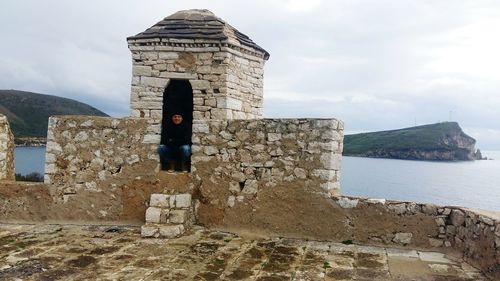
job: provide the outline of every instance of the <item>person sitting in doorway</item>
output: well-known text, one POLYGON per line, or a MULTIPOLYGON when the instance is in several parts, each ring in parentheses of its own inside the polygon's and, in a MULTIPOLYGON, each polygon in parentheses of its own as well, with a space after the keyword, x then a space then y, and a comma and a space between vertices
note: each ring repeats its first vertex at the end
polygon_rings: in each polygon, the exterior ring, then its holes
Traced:
POLYGON ((189 171, 189 164, 191 153, 191 138, 190 131, 186 122, 183 122, 183 116, 176 112, 166 123, 162 124, 163 126, 161 137, 161 141, 158 150, 160 158, 162 170, 170 170, 168 171, 176 170, 177 164, 180 163, 182 171, 189 171))

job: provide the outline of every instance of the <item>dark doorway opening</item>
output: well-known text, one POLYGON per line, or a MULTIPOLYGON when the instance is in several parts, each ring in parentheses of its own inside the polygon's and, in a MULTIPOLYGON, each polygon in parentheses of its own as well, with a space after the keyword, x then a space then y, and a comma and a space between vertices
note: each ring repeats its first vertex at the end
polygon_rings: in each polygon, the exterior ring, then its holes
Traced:
POLYGON ((193 115, 193 92, 191 84, 188 80, 181 80, 171 79, 163 94, 163 110, 162 121, 161 144, 169 146, 174 155, 171 162, 167 167, 162 162, 162 170, 171 170, 172 168, 176 171, 190 171, 190 157, 187 163, 182 163, 182 150, 178 150, 179 144, 191 146, 192 127, 193 115), (178 126, 174 125, 171 117, 175 115, 182 115, 182 126, 178 126), (175 139, 183 139, 182 144, 175 140, 172 144, 172 137, 175 139))

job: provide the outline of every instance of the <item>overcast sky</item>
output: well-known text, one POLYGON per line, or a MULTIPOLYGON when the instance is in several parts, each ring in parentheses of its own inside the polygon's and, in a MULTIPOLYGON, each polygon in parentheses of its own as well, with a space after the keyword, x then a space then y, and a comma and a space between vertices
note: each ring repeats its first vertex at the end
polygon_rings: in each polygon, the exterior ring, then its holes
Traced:
POLYGON ((85 102, 113 116, 128 116, 131 73, 131 58, 125 38, 139 33, 165 17, 179 10, 205 7, 247 35, 271 54, 265 68, 264 117, 334 117, 344 120, 347 133, 393 129, 448 120, 458 121, 466 132, 477 139, 479 148, 500 150, 500 1, 496 0, 324 0, 282 0, 226 1, 94 0, 79 1, 31 0, 0 0, 0 89, 18 89, 71 98, 85 102))

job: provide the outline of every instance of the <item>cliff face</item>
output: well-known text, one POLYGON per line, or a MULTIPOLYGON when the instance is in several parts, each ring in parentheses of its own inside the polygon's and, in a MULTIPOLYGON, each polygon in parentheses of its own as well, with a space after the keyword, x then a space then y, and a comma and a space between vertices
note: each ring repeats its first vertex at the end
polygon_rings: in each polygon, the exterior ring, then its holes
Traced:
POLYGON ((353 156, 402 159, 415 160, 451 161, 460 161, 473 160, 477 159, 475 147, 476 140, 465 134, 456 122, 447 122, 435 124, 408 128, 398 130, 368 133, 364 134, 348 135, 345 137, 344 150, 344 155, 353 156))

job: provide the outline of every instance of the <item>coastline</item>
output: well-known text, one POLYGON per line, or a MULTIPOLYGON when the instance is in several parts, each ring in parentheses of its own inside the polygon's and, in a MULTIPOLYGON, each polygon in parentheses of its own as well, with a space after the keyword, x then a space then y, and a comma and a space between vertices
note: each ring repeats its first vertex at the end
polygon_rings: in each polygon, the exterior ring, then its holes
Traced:
POLYGON ((15 147, 45 147, 47 142, 47 139, 43 137, 21 137, 19 138, 15 138, 15 147))

